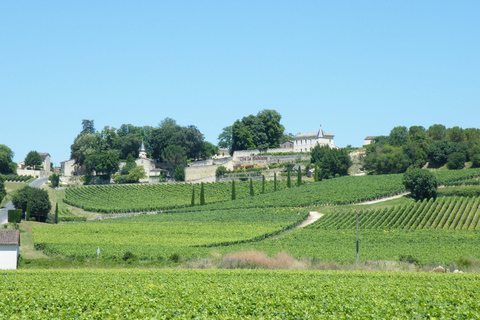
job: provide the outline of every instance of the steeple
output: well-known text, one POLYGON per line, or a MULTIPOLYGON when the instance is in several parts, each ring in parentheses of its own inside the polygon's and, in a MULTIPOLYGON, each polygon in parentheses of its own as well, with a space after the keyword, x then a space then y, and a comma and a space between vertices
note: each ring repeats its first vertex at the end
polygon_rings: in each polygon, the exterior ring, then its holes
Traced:
POLYGON ((147 155, 145 147, 143 140, 139 149, 139 158, 147 158, 147 155))
POLYGON ((322 130, 322 126, 320 123, 320 127, 317 135, 317 138, 324 138, 324 131, 322 130))

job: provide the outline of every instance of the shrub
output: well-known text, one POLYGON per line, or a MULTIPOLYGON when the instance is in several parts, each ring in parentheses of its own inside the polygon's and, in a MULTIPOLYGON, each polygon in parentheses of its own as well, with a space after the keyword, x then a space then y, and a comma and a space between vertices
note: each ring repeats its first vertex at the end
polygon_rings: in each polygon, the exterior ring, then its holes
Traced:
POLYGON ((137 256, 130 251, 126 251, 123 256, 122 259, 127 262, 133 261, 137 259, 137 256))
POLYGON ((21 222, 22 212, 22 210, 20 209, 16 209, 12 210, 8 210, 8 222, 10 223, 14 222, 19 223, 21 222))
POLYGON ((465 165, 466 160, 466 156, 464 153, 460 152, 455 152, 448 157, 447 167, 452 170, 463 169, 465 165))
POLYGON ((215 173, 217 177, 223 176, 227 171, 227 168, 223 166, 219 166, 219 168, 218 166, 215 173))
POLYGON ((175 263, 178 263, 179 262, 181 257, 180 256, 178 253, 172 253, 170 257, 169 256, 169 260, 175 263))

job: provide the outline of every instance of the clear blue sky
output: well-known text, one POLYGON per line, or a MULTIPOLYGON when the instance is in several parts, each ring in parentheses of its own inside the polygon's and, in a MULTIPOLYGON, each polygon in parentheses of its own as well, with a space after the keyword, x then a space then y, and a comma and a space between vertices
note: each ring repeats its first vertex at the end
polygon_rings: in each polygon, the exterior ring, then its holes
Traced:
POLYGON ((69 158, 71 144, 81 129, 81 119, 93 119, 98 131, 107 125, 116 128, 125 123, 156 126, 164 117, 171 117, 181 125, 196 125, 208 141, 215 143, 223 128, 236 120, 264 109, 276 109, 281 115, 286 131, 296 134, 316 131, 321 123, 326 132, 334 135, 337 146, 361 146, 366 135, 387 135, 394 126, 443 124, 449 127, 480 127, 480 1, 0 1, 0 143, 9 146, 15 153, 14 162, 23 161, 29 151, 49 152, 55 165, 69 158))

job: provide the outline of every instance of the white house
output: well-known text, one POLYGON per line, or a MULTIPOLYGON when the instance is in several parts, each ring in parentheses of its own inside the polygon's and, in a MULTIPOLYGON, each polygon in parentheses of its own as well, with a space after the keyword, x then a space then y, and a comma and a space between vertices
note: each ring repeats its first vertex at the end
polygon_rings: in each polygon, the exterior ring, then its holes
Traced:
POLYGON ((331 148, 337 148, 334 144, 334 135, 327 134, 323 131, 321 125, 318 132, 307 133, 303 134, 299 133, 292 139, 294 143, 293 146, 293 152, 310 152, 316 145, 323 146, 327 145, 331 148))
POLYGON ((366 138, 365 136, 364 143, 363 145, 365 145, 363 146, 371 144, 374 139, 378 137, 379 136, 367 136, 366 138))
POLYGON ((19 256, 20 236, 20 232, 17 230, 0 230, 0 269, 4 270, 7 269, 17 269, 18 258, 19 256))

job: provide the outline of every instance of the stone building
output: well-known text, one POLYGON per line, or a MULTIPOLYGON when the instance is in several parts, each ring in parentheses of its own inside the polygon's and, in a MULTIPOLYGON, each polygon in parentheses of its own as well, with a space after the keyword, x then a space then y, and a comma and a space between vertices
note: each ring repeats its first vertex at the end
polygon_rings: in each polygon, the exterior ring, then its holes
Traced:
POLYGON ((326 145, 332 148, 338 148, 334 144, 334 135, 325 133, 320 125, 318 132, 307 133, 303 134, 299 133, 293 138, 293 152, 309 152, 317 145, 322 146, 326 145))
POLYGON ((367 136, 366 138, 365 136, 364 143, 363 145, 365 146, 370 144, 379 136, 367 136))
POLYGON ((37 170, 27 169, 24 161, 22 162, 17 163, 17 174, 20 175, 30 175, 36 177, 49 177, 51 173, 51 157, 49 153, 41 153, 39 152, 40 157, 41 155, 42 161, 42 169, 37 170))

